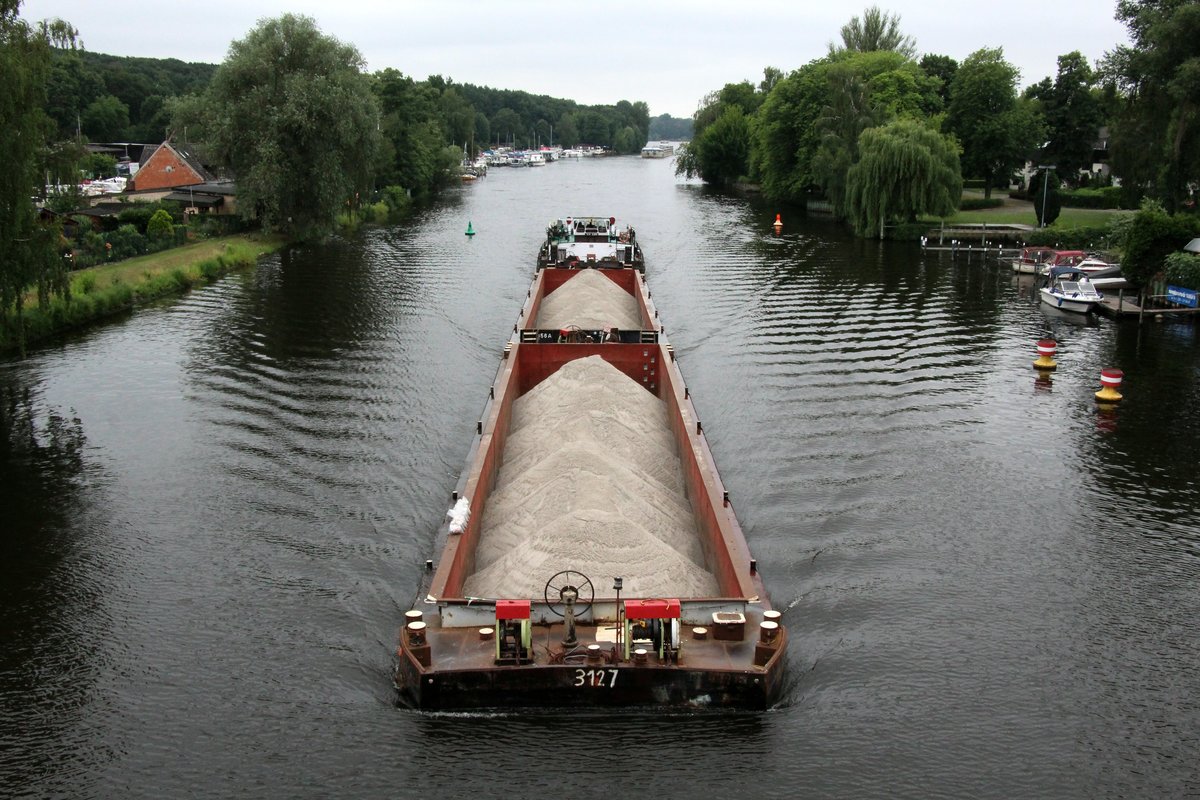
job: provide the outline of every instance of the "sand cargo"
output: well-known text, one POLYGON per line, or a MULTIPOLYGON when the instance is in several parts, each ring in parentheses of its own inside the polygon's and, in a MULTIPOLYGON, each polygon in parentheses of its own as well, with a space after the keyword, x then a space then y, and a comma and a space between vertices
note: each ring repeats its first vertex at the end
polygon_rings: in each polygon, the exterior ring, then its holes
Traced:
POLYGON ((689 392, 647 286, 635 234, 609 217, 571 217, 551 223, 526 300, 502 353, 467 460, 450 502, 421 591, 400 632, 396 685, 403 703, 432 710, 514 707, 639 705, 763 709, 775 702, 781 690, 788 635, 768 597, 716 467, 689 392), (579 220, 602 220, 595 232, 574 225, 579 220))

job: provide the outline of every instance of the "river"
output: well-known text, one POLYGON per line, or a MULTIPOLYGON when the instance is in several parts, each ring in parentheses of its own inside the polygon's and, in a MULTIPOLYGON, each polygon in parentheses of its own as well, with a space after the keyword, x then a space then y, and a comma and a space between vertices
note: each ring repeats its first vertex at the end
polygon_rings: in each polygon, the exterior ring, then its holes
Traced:
POLYGON ((834 225, 675 179, 670 161, 611 157, 495 171, 409 222, 285 251, 217 283, 0 363, 0 473, 5 557, 0 564, 0 794, 13 797, 612 797, 627 792, 663 797, 1179 797, 1200 792, 1200 470, 1200 348, 1195 327, 1180 323, 1088 321, 1043 309, 1006 266, 853 238, 834 225), (414 596, 505 342, 532 276, 534 253, 551 218, 609 213, 635 226, 648 258, 647 277, 753 553, 790 632, 789 685, 781 706, 761 714, 564 713, 429 715, 396 708, 391 680, 396 631, 414 596), (1124 369, 1123 404, 1102 414, 1093 402, 1101 367, 1124 369), (1030 366, 1044 330, 1059 337, 1058 371, 1041 381, 1030 366), (783 235, 768 229, 782 212, 783 235))

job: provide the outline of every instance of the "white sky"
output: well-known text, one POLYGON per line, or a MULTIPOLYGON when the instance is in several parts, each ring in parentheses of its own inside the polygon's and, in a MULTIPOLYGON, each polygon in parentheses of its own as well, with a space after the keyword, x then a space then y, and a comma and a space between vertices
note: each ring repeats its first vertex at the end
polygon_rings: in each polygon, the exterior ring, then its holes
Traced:
POLYGON ((704 94, 741 79, 757 84, 766 65, 790 71, 824 54, 843 24, 872 4, 901 17, 901 31, 916 38, 919 51, 948 55, 960 61, 980 47, 1002 47, 1007 60, 1020 70, 1022 87, 1056 74, 1056 56, 1079 49, 1093 65, 1107 51, 1128 42, 1126 28, 1114 20, 1115 0, 938 0, 866 0, 850 3, 779 0, 769 3, 746 0, 607 0, 600 2, 521 0, 500 3, 463 0, 207 0, 191 3, 114 0, 24 0, 20 14, 31 21, 59 16, 74 25, 88 51, 125 56, 174 57, 186 61, 221 63, 231 42, 244 36, 259 20, 291 12, 313 17, 322 31, 360 49, 371 71, 392 67, 419 80, 433 74, 468 83, 571 99, 583 104, 612 104, 622 99, 648 102, 652 115, 691 116, 704 94))

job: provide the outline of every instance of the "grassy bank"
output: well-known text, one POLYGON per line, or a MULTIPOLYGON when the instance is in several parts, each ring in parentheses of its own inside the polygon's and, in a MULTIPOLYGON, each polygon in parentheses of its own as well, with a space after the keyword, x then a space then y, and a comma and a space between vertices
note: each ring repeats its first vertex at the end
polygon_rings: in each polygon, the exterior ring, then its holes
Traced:
MULTIPOLYGON (((1023 224, 1037 227, 1037 216, 1031 201, 1012 198, 1002 192, 994 191, 992 197, 1001 201, 1002 206, 958 212, 945 220, 946 224, 1023 224)), ((1133 212, 1110 209, 1089 209, 1063 207, 1058 217, 1050 227, 1063 229, 1104 227, 1115 218, 1133 212)), ((964 200, 983 199, 983 191, 965 190, 962 195, 964 200)))
POLYGON ((253 265, 261 255, 277 250, 284 244, 284 240, 243 234, 208 240, 110 264, 100 265, 72 273, 70 295, 66 298, 55 298, 44 308, 38 305, 35 292, 26 295, 20 317, 11 314, 0 325, 0 350, 12 350, 164 296, 180 293, 198 284, 211 282, 233 270, 253 265))

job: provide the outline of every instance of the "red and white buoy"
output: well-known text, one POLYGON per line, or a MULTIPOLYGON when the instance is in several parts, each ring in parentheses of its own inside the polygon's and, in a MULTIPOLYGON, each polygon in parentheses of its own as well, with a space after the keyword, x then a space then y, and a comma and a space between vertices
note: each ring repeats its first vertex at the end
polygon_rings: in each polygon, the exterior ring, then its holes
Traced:
POLYGON ((783 225, 780 214, 777 214, 774 222, 772 226, 774 231, 777 235, 781 232, 783 225))
POLYGON ((1039 370, 1054 370, 1057 366, 1057 362, 1053 358, 1056 352, 1057 344, 1056 340, 1047 338, 1039 340, 1037 343, 1038 358, 1033 362, 1033 366, 1039 370))
POLYGON ((1101 371, 1101 378, 1102 388, 1095 395, 1096 401, 1104 403, 1113 403, 1121 401, 1123 396, 1118 390, 1123 380, 1123 370, 1111 368, 1106 368, 1101 371))

